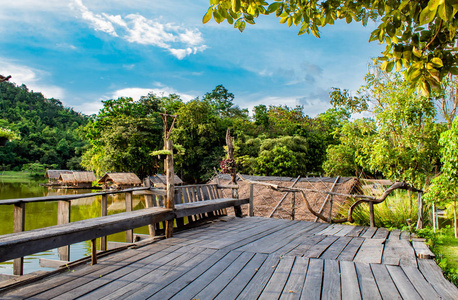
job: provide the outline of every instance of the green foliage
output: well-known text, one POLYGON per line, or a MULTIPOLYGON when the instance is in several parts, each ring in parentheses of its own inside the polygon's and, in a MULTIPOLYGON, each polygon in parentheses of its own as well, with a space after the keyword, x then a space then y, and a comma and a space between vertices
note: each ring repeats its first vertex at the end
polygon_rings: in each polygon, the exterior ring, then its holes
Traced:
POLYGON ((455 19, 458 8, 458 3, 454 1, 424 1, 418 0, 410 1, 406 0, 384 1, 373 0, 363 1, 330 0, 326 1, 308 0, 277 0, 269 2, 265 1, 241 0, 210 0, 210 7, 204 17, 202 22, 207 23, 213 17, 218 24, 225 20, 241 31, 245 29, 246 23, 255 25, 255 19, 262 15, 276 14, 282 24, 299 26, 299 35, 312 33, 316 37, 320 36, 319 28, 333 24, 340 19, 350 23, 354 21, 366 26, 369 20, 376 21, 377 27, 370 35, 369 41, 377 41, 386 45, 385 50, 377 60, 381 65, 381 69, 387 72, 405 70, 404 77, 411 86, 417 87, 426 96, 430 95, 431 89, 439 89, 442 78, 449 74, 458 75, 458 61, 456 57, 455 43, 458 26, 455 19))
POLYGON ((86 143, 78 133, 78 128, 87 123, 88 117, 75 111, 71 108, 64 107, 58 99, 47 99, 40 93, 29 91, 25 85, 20 86, 7 82, 1 82, 0 87, 0 127, 7 128, 20 135, 21 139, 14 139, 5 146, 0 148, 0 161, 4 169, 11 169, 20 170, 24 164, 33 163, 39 163, 45 165, 55 164, 58 168, 65 169, 69 167, 79 169, 78 159, 81 155, 80 150, 85 147, 86 143))
POLYGON ((14 140, 18 140, 20 139, 20 135, 16 132, 12 131, 11 129, 5 128, 1 128, 0 126, 0 138, 5 138, 9 140, 10 141, 14 140))
POLYGON ((261 152, 257 160, 257 166, 256 171, 259 175, 280 176, 286 176, 294 174, 293 176, 297 176, 299 167, 300 165, 293 151, 288 149, 286 146, 282 146, 274 145, 272 149, 268 150, 261 151, 261 152))
MULTIPOLYGON (((374 214, 376 227, 395 228, 401 229, 409 225, 413 226, 416 222, 418 218, 418 205, 416 195, 410 194, 408 192, 400 190, 395 190, 388 196, 384 202, 374 205, 374 214), (411 223, 407 223, 409 219, 411 223)), ((370 221, 369 206, 364 204, 358 206, 354 211, 353 216, 356 225, 369 226, 370 221)), ((348 213, 348 206, 341 207, 341 213, 345 215, 348 213)), ((426 220, 429 212, 426 208, 423 214, 426 220)))
POLYGON ((135 101, 131 98, 121 98, 103 101, 104 106, 99 112, 87 125, 84 130, 91 146, 83 155, 82 164, 85 168, 96 171, 99 176, 106 172, 134 172, 141 178, 149 174, 155 174, 157 170, 157 158, 153 158, 150 154, 153 150, 160 150, 163 146, 163 130, 162 120, 159 114, 162 102, 169 104, 166 97, 159 98, 150 93, 147 97, 142 97, 139 101, 135 101))
MULTIPOLYGON (((355 150, 355 162, 360 166, 372 172, 381 172, 385 178, 401 181, 405 181, 421 187, 426 180, 435 170, 439 164, 439 150, 438 141, 440 134, 444 129, 442 125, 435 123, 436 112, 432 98, 424 97, 411 90, 406 82, 402 80, 399 74, 389 74, 382 72, 374 73, 369 73, 366 77, 367 84, 358 91, 357 102, 359 107, 368 107, 374 115, 374 120, 355 120, 352 125, 344 126, 340 133, 342 144, 355 150)), ((335 103, 350 108, 354 107, 355 97, 346 98, 345 94, 340 93, 335 103)))

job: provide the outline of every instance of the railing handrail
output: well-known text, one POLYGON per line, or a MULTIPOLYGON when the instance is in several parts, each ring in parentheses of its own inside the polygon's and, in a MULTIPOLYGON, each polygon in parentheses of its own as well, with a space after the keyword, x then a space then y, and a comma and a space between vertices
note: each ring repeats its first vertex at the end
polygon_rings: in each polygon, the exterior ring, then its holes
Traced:
POLYGON ((137 187, 135 188, 131 188, 120 190, 113 190, 94 193, 79 194, 71 195, 62 195, 48 196, 38 197, 22 198, 8 199, 0 200, 0 205, 6 205, 26 203, 39 202, 65 201, 69 201, 78 199, 98 196, 103 195, 116 194, 132 192, 137 191, 150 190, 154 190, 154 188, 146 187, 137 187))

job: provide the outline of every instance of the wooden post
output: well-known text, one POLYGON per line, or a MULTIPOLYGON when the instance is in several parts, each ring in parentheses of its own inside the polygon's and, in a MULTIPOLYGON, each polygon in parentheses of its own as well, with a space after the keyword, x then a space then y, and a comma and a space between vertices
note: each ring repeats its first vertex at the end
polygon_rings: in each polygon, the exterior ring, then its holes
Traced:
POLYGON ((97 256, 96 239, 92 239, 91 242, 91 265, 93 265, 97 264, 97 256))
POLYGON ((418 208, 418 219, 416 227, 416 229, 422 229, 423 227, 423 207, 422 194, 421 192, 417 192, 418 208))
MULTIPOLYGON (((70 223, 71 208, 71 204, 70 201, 58 201, 58 225, 70 223)), ((70 261, 70 245, 69 245, 58 248, 58 252, 59 260, 64 261, 70 261)))
POLYGON ((295 192, 292 192, 291 207, 291 220, 295 220, 295 192))
MULTIPOLYGON (((233 155, 234 147, 234 139, 230 134, 230 129, 228 128, 226 133, 227 155, 227 159, 234 161, 234 153, 233 155)), ((236 172, 237 172, 235 167, 234 167, 230 169, 231 178, 232 178, 231 182, 233 185, 237 185, 236 178, 236 172)), ((234 206, 234 212, 236 217, 243 217, 243 215, 242 210, 240 205, 236 206, 234 206)), ((238 199, 238 190, 236 189, 232 189, 232 198, 238 199)))
POLYGON ((252 217, 254 216, 254 202, 253 204, 254 196, 254 186, 251 182, 250 184, 250 188, 249 205, 249 216, 252 217))
POLYGON ((333 204, 333 200, 332 195, 330 195, 329 200, 329 208, 328 219, 328 223, 332 223, 332 214, 333 204))
POLYGON ((374 204, 371 200, 371 202, 369 202, 370 216, 370 227, 375 227, 375 221, 374 208, 374 204))
MULTIPOLYGON (((16 233, 21 232, 25 230, 25 203, 21 203, 19 204, 15 204, 14 207, 14 233, 16 233)), ((23 275, 23 266, 24 258, 22 257, 14 259, 13 266, 13 275, 23 275)))
POLYGON ((435 200, 432 204, 432 216, 433 230, 434 234, 436 231, 436 215, 435 200))
MULTIPOLYGON (((166 162, 166 180, 167 178, 166 191, 167 195, 166 200, 166 208, 174 210, 174 196, 175 192, 174 173, 173 150, 173 144, 172 140, 165 140, 166 150, 171 150, 173 154, 167 155, 166 162)), ((165 233, 166 238, 169 238, 173 236, 173 228, 174 220, 170 220, 166 222, 165 233)))
MULTIPOLYGON (((132 192, 126 192, 125 194, 126 212, 131 212, 133 209, 132 192)), ((133 243, 133 229, 126 231, 126 242, 129 243, 133 243)))
MULTIPOLYGON (((146 194, 148 195, 145 195, 145 203, 147 208, 153 207, 153 197, 154 196, 146 194)), ((154 237, 155 235, 155 224, 150 224, 149 226, 148 224, 149 233, 151 237, 154 237)))
MULTIPOLYGON (((101 206, 101 216, 107 216, 107 199, 108 195, 107 194, 103 194, 105 195, 102 195, 101 206)), ((107 238, 108 237, 104 236, 100 238, 100 247, 101 251, 106 251, 107 249, 107 238)))

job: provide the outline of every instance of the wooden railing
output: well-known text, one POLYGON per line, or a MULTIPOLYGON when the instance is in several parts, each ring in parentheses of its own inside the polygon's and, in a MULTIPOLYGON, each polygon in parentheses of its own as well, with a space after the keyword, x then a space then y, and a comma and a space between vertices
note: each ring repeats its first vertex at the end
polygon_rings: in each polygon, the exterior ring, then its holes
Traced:
POLYGON ((0 263, 14 258, 13 269, 14 275, 23 275, 23 257, 32 254, 50 249, 59 248, 59 259, 63 261, 69 261, 70 252, 69 245, 83 241, 91 240, 93 263, 96 263, 96 239, 101 238, 101 250, 107 250, 107 243, 106 236, 119 232, 126 231, 126 242, 133 243, 133 229, 148 225, 150 230, 150 235, 154 236, 156 227, 159 223, 176 219, 176 226, 182 226, 208 216, 221 215, 226 214, 225 208, 233 206, 235 207, 249 203, 249 199, 221 198, 220 188, 237 188, 236 186, 224 187, 215 185, 196 185, 175 187, 175 198, 176 206, 174 210, 161 207, 164 203, 165 190, 145 187, 95 193, 4 200, 0 201, 0 205, 14 205, 14 233, 0 236, 0 263), (26 203, 45 202, 58 201, 58 225, 29 231, 24 231, 26 203), (85 220, 70 223, 70 213, 71 201, 94 196, 102 196, 101 207, 101 217, 85 220), (107 195, 125 193, 126 212, 107 216, 107 195), (133 211, 132 192, 143 192, 147 208, 141 210, 133 211))

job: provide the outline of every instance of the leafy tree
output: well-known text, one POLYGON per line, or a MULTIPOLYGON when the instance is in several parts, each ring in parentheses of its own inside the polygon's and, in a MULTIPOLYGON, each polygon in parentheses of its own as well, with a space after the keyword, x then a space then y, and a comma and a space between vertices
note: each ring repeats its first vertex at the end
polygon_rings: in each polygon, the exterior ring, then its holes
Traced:
POLYGON ((159 98, 150 93, 147 97, 142 97, 139 101, 135 101, 131 98, 121 98, 103 101, 104 106, 85 128, 86 136, 92 146, 83 154, 82 164, 85 168, 96 171, 98 175, 108 172, 134 172, 141 178, 147 175, 156 173, 158 167, 156 158, 152 157, 150 153, 163 147, 163 137, 162 120, 159 115, 162 100, 167 97, 159 98))
POLYGON ((455 238, 458 238, 456 208, 457 197, 458 189, 457 191, 458 177, 458 121, 456 118, 452 124, 452 128, 442 133, 439 142, 442 147, 441 150, 441 159, 442 165, 441 170, 441 174, 434 179, 433 180, 431 185, 427 194, 427 199, 439 202, 443 204, 448 204, 453 202, 455 238))
POLYGON ((225 20, 241 31, 245 29, 246 23, 254 24, 256 18, 262 15, 274 14, 280 18, 280 22, 290 26, 295 25, 300 27, 298 34, 310 33, 319 38, 319 28, 333 24, 339 19, 343 19, 348 23, 361 22, 365 27, 370 19, 378 22, 378 27, 372 31, 368 41, 376 41, 386 44, 386 49, 378 59, 381 63, 381 69, 391 72, 395 66, 397 71, 406 68, 405 79, 412 85, 418 86, 425 95, 429 95, 431 88, 439 89, 442 78, 449 74, 458 74, 458 62, 455 49, 456 32, 458 27, 455 20, 455 16, 458 11, 458 2, 453 1, 435 0, 426 1, 416 0, 412 1, 406 0, 381 1, 375 0, 360 1, 330 0, 323 1, 313 0, 278 0, 269 2, 265 1, 243 0, 210 0, 210 7, 202 19, 205 24, 213 17, 218 24, 225 20))
POLYGON ((256 173, 260 175, 275 176, 290 176, 294 174, 293 176, 297 176, 299 167, 300 165, 293 151, 289 149, 285 146, 274 145, 271 150, 266 150, 262 151, 257 159, 257 164, 256 173))
MULTIPOLYGON (((24 85, 20 86, 7 82, 1 82, 0 87, 0 127, 9 128, 20 135, 21 139, 8 142, 5 147, 0 148, 0 162, 6 169, 21 170, 24 164, 37 163, 44 165, 55 165, 59 168, 67 168, 68 161, 76 161, 80 155, 78 151, 87 144, 78 133, 78 128, 88 123, 88 117, 75 111, 71 108, 64 107, 58 99, 46 99, 42 94, 31 91, 24 85)), ((72 164, 73 169, 80 169, 79 165, 72 164)))
MULTIPOLYGON (((382 72, 374 73, 369 73, 366 77, 367 84, 360 89, 358 93, 361 97, 356 97, 349 98, 341 93, 334 100, 334 104, 343 104, 346 98, 351 105, 355 102, 355 98, 359 101, 359 107, 368 107, 374 115, 375 119, 373 124, 365 130, 363 135, 359 137, 355 136, 353 140, 347 140, 346 144, 354 143, 358 146, 355 154, 356 162, 363 167, 373 172, 380 172, 387 178, 397 180, 403 180, 415 185, 419 185, 423 182, 432 174, 439 163, 439 151, 438 142, 439 136, 443 129, 441 125, 435 123, 435 108, 431 98, 422 96, 410 90, 408 84, 396 74, 389 74, 382 72)), ((365 127, 359 127, 360 131, 365 127)))

